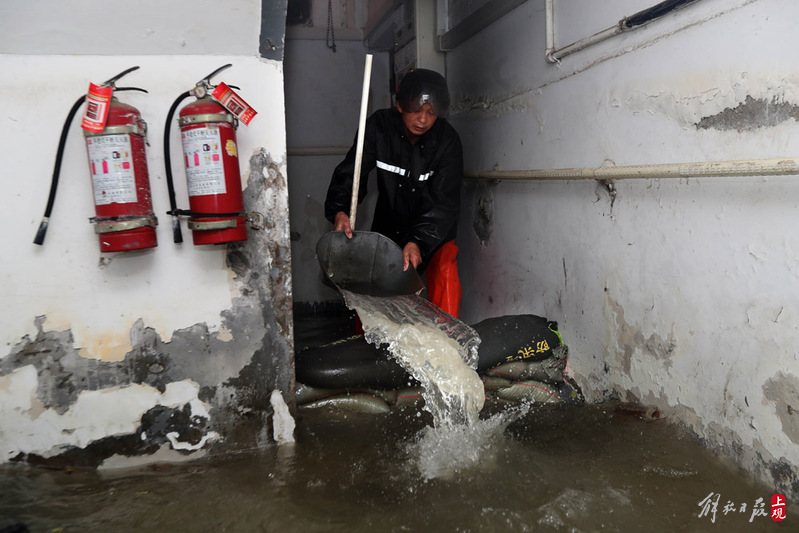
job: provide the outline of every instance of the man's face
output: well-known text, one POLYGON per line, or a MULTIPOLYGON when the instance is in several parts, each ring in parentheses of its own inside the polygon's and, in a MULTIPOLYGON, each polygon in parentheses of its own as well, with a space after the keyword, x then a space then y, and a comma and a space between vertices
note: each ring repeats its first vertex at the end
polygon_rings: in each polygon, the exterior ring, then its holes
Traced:
POLYGON ((401 105, 397 102, 397 109, 401 112, 403 121, 409 140, 413 143, 433 126, 437 118, 437 116, 430 104, 426 103, 416 111, 404 110, 401 105))

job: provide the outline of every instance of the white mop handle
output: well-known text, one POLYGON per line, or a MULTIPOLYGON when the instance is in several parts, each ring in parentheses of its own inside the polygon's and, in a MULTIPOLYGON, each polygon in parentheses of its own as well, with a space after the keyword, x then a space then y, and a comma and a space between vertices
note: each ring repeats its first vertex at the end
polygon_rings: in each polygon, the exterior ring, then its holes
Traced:
POLYGON ((373 56, 367 53, 366 57, 359 123, 356 147, 355 168, 354 166, 352 197, 350 211, 350 225, 353 230, 355 229, 356 214, 358 201, 358 195, 362 160, 366 118, 368 105, 368 99, 371 73, 372 61, 373 56))

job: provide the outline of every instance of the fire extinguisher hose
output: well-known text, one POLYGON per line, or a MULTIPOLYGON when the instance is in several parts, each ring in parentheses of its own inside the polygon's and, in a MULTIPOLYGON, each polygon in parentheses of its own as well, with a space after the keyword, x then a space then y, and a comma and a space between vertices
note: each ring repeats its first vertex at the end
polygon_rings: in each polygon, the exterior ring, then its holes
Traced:
POLYGON ((56 156, 54 168, 49 195, 43 218, 41 222, 34 240, 34 244, 42 245, 44 241, 53 207, 57 190, 64 150, 71 123, 80 107, 84 102, 86 97, 83 94, 75 103, 70 110, 62 129, 56 156))
POLYGON ((192 95, 192 91, 186 91, 179 96, 172 105, 167 115, 163 139, 165 170, 170 206, 170 210, 166 213, 172 215, 173 237, 174 243, 178 244, 183 242, 179 216, 180 211, 177 207, 176 197, 172 173, 170 153, 170 133, 171 125, 175 112, 182 101, 192 95))

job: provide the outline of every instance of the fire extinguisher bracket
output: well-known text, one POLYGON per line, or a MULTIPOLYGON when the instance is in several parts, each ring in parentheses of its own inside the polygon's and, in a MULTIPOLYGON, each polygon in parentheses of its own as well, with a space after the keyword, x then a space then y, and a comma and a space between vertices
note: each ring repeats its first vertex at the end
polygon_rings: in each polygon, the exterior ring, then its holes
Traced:
POLYGON ((224 219, 226 220, 206 221, 199 221, 189 220, 188 225, 189 229, 197 231, 204 231, 236 228, 238 224, 236 219, 224 219))
POLYGON ((146 134, 146 124, 141 121, 143 124, 138 123, 134 124, 113 126, 108 126, 101 132, 92 132, 84 131, 84 137, 95 137, 109 135, 132 134, 144 137, 146 134))
POLYGON ((157 217, 153 216, 143 217, 123 217, 126 219, 115 219, 111 221, 106 221, 106 219, 95 217, 90 218, 89 221, 95 224, 94 228, 95 234, 101 234, 113 232, 124 231, 140 228, 147 227, 155 228, 158 224, 157 217))
POLYGON ((229 113, 215 113, 211 114, 192 115, 181 117, 178 121, 179 125, 182 126, 191 124, 221 122, 224 122, 232 124, 237 128, 238 122, 235 116, 229 113))

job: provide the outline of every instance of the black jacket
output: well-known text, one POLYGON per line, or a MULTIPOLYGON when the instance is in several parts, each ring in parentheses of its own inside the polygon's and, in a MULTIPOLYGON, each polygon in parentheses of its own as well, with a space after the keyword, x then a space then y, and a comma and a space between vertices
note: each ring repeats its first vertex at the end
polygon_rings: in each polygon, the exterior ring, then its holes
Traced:
MULTIPOLYGON (((459 213, 463 164, 462 146, 458 134, 445 119, 438 118, 432 127, 412 145, 407 138, 401 114, 396 108, 378 110, 366 122, 359 191, 359 203, 366 195, 366 178, 371 170, 377 167, 378 197, 372 226, 372 230, 390 238, 401 247, 411 241, 419 246, 425 264, 440 245, 455 238, 459 213)), ((325 217, 333 223, 337 212, 349 213, 351 200, 356 148, 354 144, 345 158, 334 170, 325 204, 325 217)))

